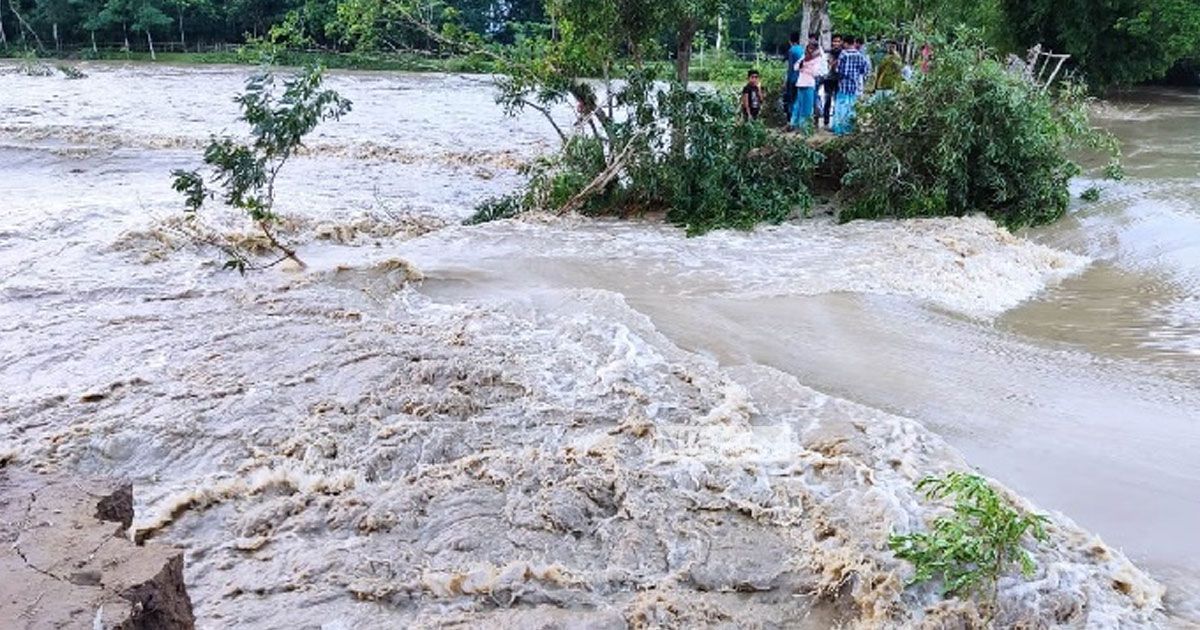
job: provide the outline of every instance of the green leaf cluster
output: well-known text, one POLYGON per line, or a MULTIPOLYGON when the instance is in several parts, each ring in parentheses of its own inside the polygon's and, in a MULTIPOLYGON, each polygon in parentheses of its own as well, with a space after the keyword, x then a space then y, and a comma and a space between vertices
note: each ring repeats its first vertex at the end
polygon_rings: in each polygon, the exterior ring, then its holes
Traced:
POLYGON ((1028 578, 1037 570, 1034 559, 1024 545, 1026 540, 1043 541, 1047 538, 1045 526, 1049 519, 1042 515, 1020 513, 981 476, 962 472, 952 472, 940 477, 926 477, 916 487, 930 500, 952 500, 952 513, 935 519, 928 531, 891 535, 888 545, 898 558, 911 562, 915 569, 910 585, 939 579, 945 596, 969 596, 982 595, 994 605, 998 580, 1015 568, 1028 578))
POLYGON ((617 174, 575 208, 585 214, 631 214, 662 211, 668 221, 695 235, 722 228, 749 229, 760 223, 777 223, 810 207, 813 200, 808 187, 809 175, 822 157, 800 138, 774 133, 758 122, 739 121, 735 101, 730 95, 706 90, 689 90, 674 82, 666 86, 654 80, 653 71, 633 72, 612 99, 617 111, 611 117, 604 114, 593 132, 569 135, 561 151, 538 160, 526 169, 530 179, 527 189, 515 195, 484 202, 468 223, 511 217, 521 211, 559 211, 616 164, 617 174))
POLYGON ((884 217, 959 216, 981 211, 1010 228, 1048 223, 1062 216, 1070 205, 1069 180, 1081 170, 1070 158, 1070 151, 1095 148, 1117 156, 1115 140, 1091 127, 1088 121, 1088 101, 1082 86, 1069 83, 1048 91, 1006 68, 992 54, 965 35, 937 43, 937 59, 929 72, 904 85, 894 96, 860 106, 860 129, 841 147, 848 167, 843 179, 841 220, 884 217))
POLYGON ((807 212, 813 201, 808 185, 813 167, 823 158, 800 138, 771 132, 759 121, 747 123, 738 120, 732 98, 722 94, 695 92, 676 87, 665 98, 665 114, 672 127, 681 130, 686 143, 682 151, 668 151, 645 183, 646 190, 665 192, 661 201, 668 207, 667 219, 693 235, 720 228, 749 229, 760 223, 778 223, 797 212, 807 212))
POLYGON ((1163 77, 1177 62, 1200 54, 1200 3, 1195 0, 1001 0, 1004 12, 1016 40, 1028 47, 1041 42, 1047 48, 1072 55, 1072 63, 1087 75, 1090 84, 1103 87, 1118 84, 1131 84, 1163 77))
POLYGON ((250 125, 250 142, 245 142, 231 138, 213 138, 204 153, 204 161, 210 170, 209 181, 198 171, 175 170, 173 188, 183 196, 188 211, 195 212, 202 208, 206 201, 219 193, 223 202, 244 212, 257 223, 271 243, 285 253, 286 257, 295 258, 294 252, 276 240, 270 226, 279 220, 274 211, 276 178, 285 164, 303 145, 304 138, 323 121, 340 118, 351 110, 352 104, 336 92, 322 87, 323 73, 319 67, 313 67, 284 80, 280 94, 275 75, 266 69, 250 78, 243 93, 235 98, 241 109, 241 119, 250 125))

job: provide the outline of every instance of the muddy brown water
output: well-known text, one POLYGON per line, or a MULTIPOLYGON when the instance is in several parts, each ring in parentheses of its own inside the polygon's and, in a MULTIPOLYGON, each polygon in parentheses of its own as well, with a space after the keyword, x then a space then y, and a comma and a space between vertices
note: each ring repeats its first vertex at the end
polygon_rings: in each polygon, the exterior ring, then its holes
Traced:
MULTIPOLYGON (((771 367, 818 391, 919 421, 949 441, 975 465, 1047 510, 1063 513, 1119 549, 1168 586, 1167 605, 1182 620, 1200 616, 1200 309, 1200 92, 1145 91, 1116 98, 1102 109, 1100 121, 1122 139, 1129 177, 1115 184, 1083 176, 1073 187, 1102 186, 1101 202, 1077 205, 1065 221, 1013 239, 982 220, 836 226, 824 221, 688 240, 662 225, 540 222, 456 228, 476 202, 519 185, 514 165, 554 145, 550 130, 534 116, 508 121, 497 111, 484 78, 343 73, 331 81, 357 103, 352 116, 317 133, 309 153, 284 174, 285 211, 312 220, 362 227, 345 239, 314 239, 303 250, 317 270, 370 263, 384 254, 410 260, 426 277, 421 293, 446 306, 549 290, 597 289, 616 294, 677 346, 728 367, 771 367), (398 242, 379 227, 402 211, 436 219, 431 233, 398 242)), ((0 387, 11 410, 65 391, 133 382, 126 375, 142 369, 171 371, 180 358, 223 346, 221 331, 206 329, 206 317, 245 334, 254 348, 270 349, 274 333, 225 310, 224 299, 269 306, 283 288, 248 288, 235 276, 213 274, 210 253, 167 245, 160 235, 129 242, 127 235, 171 220, 180 206, 165 174, 192 164, 209 133, 236 128, 232 104, 246 70, 95 64, 83 80, 23 76, 11 65, 0 66, 0 290, 0 387)), ((162 488, 138 500, 151 509, 228 455, 229 427, 211 426, 197 447, 170 466, 136 451, 136 431, 93 437, 75 461, 79 468, 165 480, 162 488)), ((285 360, 300 373, 340 340, 281 314, 280 325, 299 350, 285 360)), ((230 382, 188 370, 168 398, 198 396, 219 411, 230 382)), ((146 427, 168 426, 171 415, 147 400, 122 402, 124 412, 149 414, 146 427)), ((287 402, 269 389, 243 394, 264 410, 287 402)), ((247 350, 237 370, 269 370, 272 362, 247 350)), ((5 449, 33 449, 21 435, 5 434, 5 449)))

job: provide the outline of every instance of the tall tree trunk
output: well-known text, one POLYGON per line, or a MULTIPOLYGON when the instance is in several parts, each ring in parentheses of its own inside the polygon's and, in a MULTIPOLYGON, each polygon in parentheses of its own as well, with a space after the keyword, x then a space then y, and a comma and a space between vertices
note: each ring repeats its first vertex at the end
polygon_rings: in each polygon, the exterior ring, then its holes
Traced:
POLYGON ((98 53, 96 41, 95 30, 91 30, 90 33, 91 40, 93 53, 98 53))
POLYGON ((147 27, 146 32, 147 38, 152 61, 156 61, 156 55, 152 38, 151 31, 147 27))
POLYGON ((819 30, 820 36, 820 43, 823 50, 827 50, 831 48, 832 42, 832 23, 829 11, 829 0, 818 0, 818 14, 820 22, 819 30))
POLYGON ((720 15, 717 16, 716 49, 717 55, 721 54, 723 41, 723 17, 720 15))
POLYGON ((122 23, 124 40, 125 50, 128 54, 131 50, 129 39, 128 32, 127 24, 124 22, 122 23))
POLYGON ((676 46, 676 78, 679 83, 686 88, 689 82, 690 68, 693 42, 698 29, 698 19, 689 16, 682 19, 679 25, 676 46))
POLYGON ((807 46, 808 40, 812 32, 813 0, 804 0, 802 5, 801 22, 801 27, 800 32, 802 37, 801 46, 807 46))
POLYGON ((180 38, 180 43, 182 52, 186 52, 186 45, 184 25, 183 5, 182 3, 178 5, 178 18, 180 38))
POLYGON ((45 48, 37 33, 26 21, 17 8, 14 0, 9 0, 9 6, 11 11, 16 18, 20 26, 24 28, 20 32, 22 41, 25 41, 25 32, 27 31, 33 38, 39 50, 44 50, 45 48))
MULTIPOLYGON (((676 45, 676 80, 686 89, 689 82, 692 46, 698 27, 698 19, 689 16, 682 19, 679 24, 676 45)), ((686 148, 686 130, 678 126, 674 126, 671 133, 671 151, 678 156, 682 156, 686 148)))
POLYGON ((55 43, 56 51, 61 51, 61 46, 59 38, 59 34, 58 23, 54 22, 52 26, 52 32, 55 43))
POLYGON ((8 42, 6 33, 4 29, 3 16, 3 8, 0 4, 0 45, 1 43, 6 50, 8 47, 8 42))

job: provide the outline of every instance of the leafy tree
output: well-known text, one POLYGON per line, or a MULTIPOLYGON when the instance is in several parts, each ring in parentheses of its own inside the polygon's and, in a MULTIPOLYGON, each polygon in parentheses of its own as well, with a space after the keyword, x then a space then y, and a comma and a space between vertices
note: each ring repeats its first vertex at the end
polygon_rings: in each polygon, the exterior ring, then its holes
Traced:
POLYGON ((61 50, 60 30, 73 26, 76 14, 74 8, 68 0, 38 0, 35 6, 36 10, 33 16, 34 21, 50 25, 52 35, 56 50, 61 50))
POLYGON ((214 3, 214 0, 168 0, 167 6, 174 9, 179 35, 179 42, 181 47, 186 49, 187 43, 187 38, 185 26, 185 16, 189 14, 196 15, 211 15, 219 9, 214 3))
POLYGON ((25 44, 27 34, 32 38, 38 50, 44 50, 45 48, 37 31, 26 17, 26 14, 30 11, 30 7, 23 7, 19 0, 8 0, 8 7, 11 13, 17 22, 17 28, 21 42, 25 44))
POLYGON ((587 214, 624 214, 656 210, 665 211, 667 220, 695 235, 722 228, 749 229, 762 222, 778 223, 796 211, 807 209, 812 201, 807 184, 812 168, 821 158, 800 138, 771 133, 758 122, 743 123, 737 119, 735 101, 724 94, 687 89, 676 82, 664 92, 649 69, 630 74, 613 99, 618 112, 587 131, 566 137, 562 151, 538 160, 528 169, 530 184, 518 195, 486 201, 469 222, 476 223, 534 210, 561 213, 577 211, 587 214))
POLYGON ((128 34, 128 26, 133 17, 133 0, 106 0, 103 8, 97 16, 97 23, 104 27, 111 27, 119 24, 121 26, 125 49, 130 50, 130 44, 128 34))
MULTIPOLYGON (((303 266, 293 249, 278 239, 274 229, 280 218, 275 212, 276 180, 280 171, 303 145, 303 140, 322 121, 339 118, 351 110, 352 103, 332 90, 322 89, 323 75, 321 69, 313 67, 284 81, 282 94, 276 94, 276 78, 267 70, 250 78, 243 93, 234 100, 241 106, 241 118, 251 126, 251 140, 247 144, 230 138, 213 138, 205 152, 204 161, 212 169, 211 182, 220 188, 222 202, 243 211, 258 226, 269 243, 283 254, 275 263, 290 259, 303 266)), ((187 212, 198 212, 206 202, 217 194, 199 171, 173 171, 173 188, 184 196, 187 212)), ((225 266, 244 272, 253 266, 248 257, 235 249, 226 248, 231 258, 225 266)))
POLYGON ((716 17, 724 5, 724 0, 674 0, 663 3, 666 16, 674 18, 675 63, 676 73, 676 81, 685 87, 688 85, 692 51, 697 33, 716 17))
POLYGON ((126 50, 130 48, 128 33, 129 28, 145 34, 152 58, 156 58, 153 40, 153 31, 170 25, 173 21, 162 10, 162 0, 106 0, 104 7, 99 13, 93 24, 106 27, 121 24, 126 50))
POLYGON ((133 30, 143 32, 146 36, 152 59, 156 59, 152 31, 172 25, 172 20, 163 11, 158 0, 131 0, 132 26, 133 30))
POLYGON ((242 33, 247 33, 254 37, 259 37, 267 34, 272 24, 279 23, 294 6, 293 2, 286 0, 228 0, 226 10, 232 26, 242 33))
POLYGON ((1073 60, 1094 84, 1101 86, 1136 83, 1161 77, 1176 63, 1200 50, 1200 2, 1188 0, 1001 0, 1004 12, 1017 40, 1026 47, 1039 43, 1052 50, 1071 54, 1073 60))
POLYGON ((860 130, 832 149, 844 155, 847 165, 840 194, 844 204, 839 217, 843 220, 879 217, 958 216, 981 211, 1012 228, 1054 221, 1065 213, 1070 199, 1068 182, 1080 169, 1069 157, 1070 150, 1081 148, 1099 149, 1117 155, 1115 139, 1090 127, 1082 85, 1064 84, 1056 91, 1048 91, 1008 69, 977 44, 969 44, 961 34, 956 40, 942 39, 935 44, 938 54, 929 74, 921 74, 891 98, 865 106, 860 130))
POLYGON ((69 0, 76 14, 80 16, 82 28, 89 33, 91 45, 93 52, 97 52, 96 32, 108 26, 107 20, 101 16, 107 0, 69 0))

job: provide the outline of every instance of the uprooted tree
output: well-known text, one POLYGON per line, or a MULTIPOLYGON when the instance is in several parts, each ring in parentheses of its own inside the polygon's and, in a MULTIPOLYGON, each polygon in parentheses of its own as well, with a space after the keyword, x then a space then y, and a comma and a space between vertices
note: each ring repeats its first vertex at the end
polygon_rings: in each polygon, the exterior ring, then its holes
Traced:
POLYGON ((351 102, 332 90, 322 88, 323 75, 320 68, 314 67, 283 81, 283 93, 278 95, 276 77, 267 69, 247 80, 245 92, 234 99, 241 107, 241 119, 250 125, 250 141, 245 143, 228 137, 212 139, 204 154, 204 161, 211 171, 207 179, 198 171, 175 170, 173 188, 184 196, 187 211, 194 214, 219 193, 224 204, 241 210, 255 223, 271 246, 281 254, 276 260, 266 265, 255 265, 248 254, 230 246, 221 247, 230 257, 225 267, 242 271, 271 266, 289 259, 303 266, 294 249, 278 237, 276 229, 281 217, 275 212, 276 181, 281 170, 303 145, 304 138, 322 121, 339 118, 351 110, 351 102))

